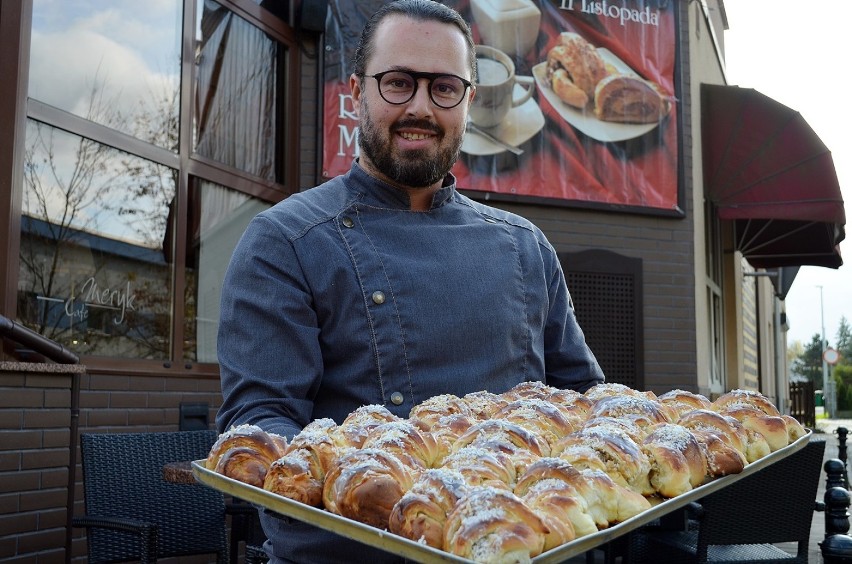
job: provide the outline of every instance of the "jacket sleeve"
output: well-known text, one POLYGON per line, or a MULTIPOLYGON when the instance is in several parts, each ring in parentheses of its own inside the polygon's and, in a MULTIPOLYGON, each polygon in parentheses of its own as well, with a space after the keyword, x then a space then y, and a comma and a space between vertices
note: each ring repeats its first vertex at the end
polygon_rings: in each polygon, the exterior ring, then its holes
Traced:
POLYGON ((220 369, 223 402, 216 419, 219 431, 223 432, 232 426, 245 423, 255 424, 268 431, 291 437, 310 421, 313 405, 311 399, 321 378, 322 366, 316 315, 311 305, 311 295, 291 243, 279 229, 261 214, 252 220, 235 249, 223 282, 217 348, 220 369))

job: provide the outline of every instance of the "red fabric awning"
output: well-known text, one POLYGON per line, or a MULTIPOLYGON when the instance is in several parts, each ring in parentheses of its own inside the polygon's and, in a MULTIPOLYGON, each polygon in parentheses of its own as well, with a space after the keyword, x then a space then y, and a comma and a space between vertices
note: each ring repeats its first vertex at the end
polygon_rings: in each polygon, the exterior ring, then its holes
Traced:
POLYGON ((842 263, 838 244, 844 239, 845 214, 843 201, 831 153, 799 113, 755 90, 733 86, 703 84, 701 88, 702 102, 702 133, 704 176, 707 196, 714 204, 720 219, 734 221, 738 248, 756 268, 810 265, 838 268, 842 263))

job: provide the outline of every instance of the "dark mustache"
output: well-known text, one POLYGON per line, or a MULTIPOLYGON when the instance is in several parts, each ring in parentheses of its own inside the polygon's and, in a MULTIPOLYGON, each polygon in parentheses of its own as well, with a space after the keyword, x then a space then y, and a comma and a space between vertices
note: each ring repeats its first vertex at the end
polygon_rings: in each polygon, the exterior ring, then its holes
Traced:
POLYGON ((443 134, 443 130, 436 124, 427 120, 407 119, 409 120, 403 120, 395 123, 393 127, 394 132, 404 128, 414 128, 427 130, 439 135, 443 134))

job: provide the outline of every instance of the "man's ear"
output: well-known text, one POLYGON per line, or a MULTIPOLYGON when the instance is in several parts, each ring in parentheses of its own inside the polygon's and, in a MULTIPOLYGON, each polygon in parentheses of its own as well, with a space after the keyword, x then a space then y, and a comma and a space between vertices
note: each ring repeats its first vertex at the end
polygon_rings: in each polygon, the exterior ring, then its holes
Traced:
POLYGON ((349 83, 352 99, 354 110, 358 113, 360 109, 360 98, 363 92, 361 85, 361 80, 355 73, 351 74, 349 79, 349 83))

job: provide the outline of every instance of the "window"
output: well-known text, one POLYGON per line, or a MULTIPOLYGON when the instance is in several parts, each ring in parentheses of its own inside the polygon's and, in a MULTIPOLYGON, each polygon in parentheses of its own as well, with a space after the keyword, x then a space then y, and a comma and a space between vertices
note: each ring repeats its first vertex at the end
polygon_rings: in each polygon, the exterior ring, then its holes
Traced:
POLYGON ((227 266, 235 245, 250 220, 269 205, 246 195, 200 179, 194 179, 190 191, 190 201, 195 213, 191 214, 190 229, 188 240, 186 276, 188 292, 184 313, 186 342, 184 349, 184 360, 199 362, 215 362, 221 286, 227 266))
POLYGON ((173 151, 177 151, 181 60, 180 42, 182 6, 179 0, 152 2, 71 0, 67 1, 34 0, 33 7, 28 96, 56 108, 173 151))
POLYGON ((724 319, 724 311, 722 290, 723 278, 722 255, 722 240, 718 217, 712 205, 708 202, 704 207, 706 290, 706 306, 708 314, 708 323, 709 349, 710 359, 708 380, 711 394, 722 394, 726 388, 725 364, 724 319))
POLYGON ((288 116, 296 115, 297 96, 288 94, 289 76, 298 71, 294 35, 286 24, 252 0, 165 0, 153 3, 124 0, 33 0, 26 134, 24 155, 17 307, 18 320, 90 360, 105 357, 114 362, 158 361, 155 366, 184 366, 190 363, 215 363, 220 287, 232 251, 250 218, 296 189, 284 180, 289 174, 285 156, 296 147, 294 128, 287 126, 288 116), (191 52, 182 52, 181 45, 192 45, 191 52))
POLYGON ((262 178, 276 180, 275 157, 278 147, 280 107, 276 102, 279 91, 276 87, 280 64, 283 60, 279 55, 280 45, 261 31, 213 1, 199 2, 199 19, 197 29, 195 61, 197 72, 194 122, 194 150, 200 155, 262 178))
POLYGON ((164 255, 164 239, 167 229, 168 206, 175 196, 175 171, 85 138, 30 120, 28 125, 21 226, 18 316, 25 324, 77 353, 151 359, 168 359, 170 348, 172 275, 164 255))

